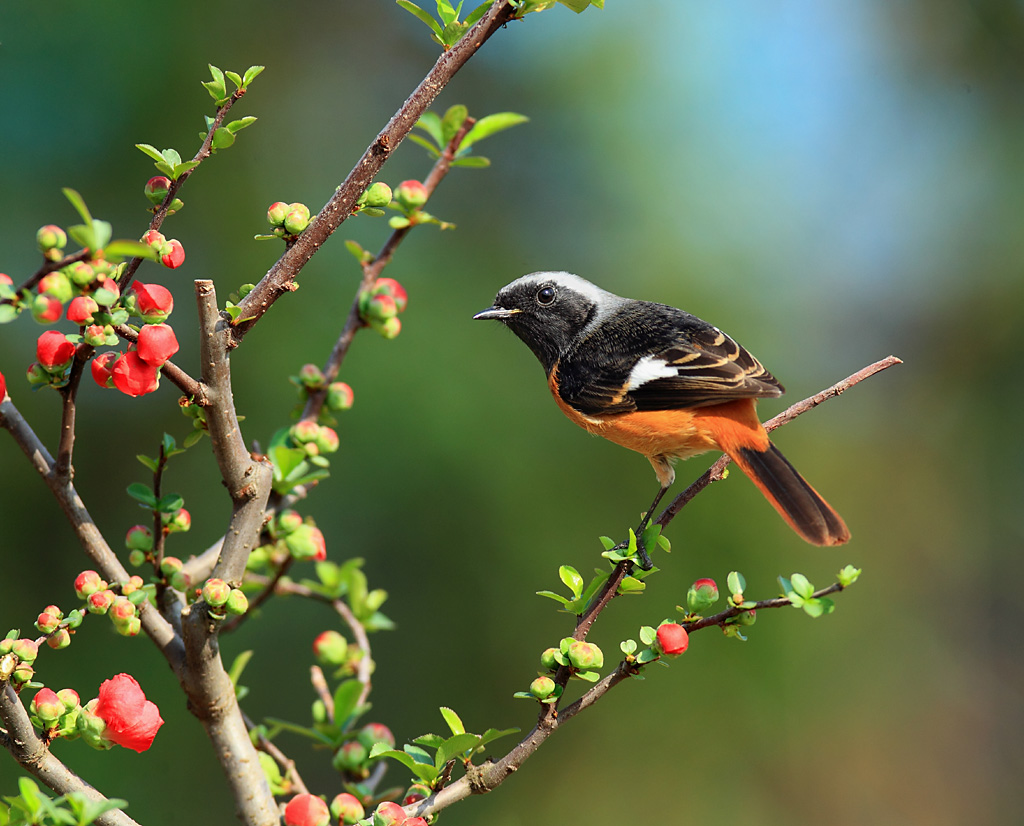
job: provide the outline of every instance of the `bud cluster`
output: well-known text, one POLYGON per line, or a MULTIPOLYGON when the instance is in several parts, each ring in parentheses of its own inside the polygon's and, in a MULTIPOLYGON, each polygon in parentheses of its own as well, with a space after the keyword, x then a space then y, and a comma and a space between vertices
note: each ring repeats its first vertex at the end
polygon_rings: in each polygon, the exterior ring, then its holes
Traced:
POLYGON ((307 228, 311 220, 311 212, 305 204, 297 202, 293 203, 275 202, 268 208, 267 219, 273 228, 273 236, 284 238, 294 238, 307 228))
POLYGON ((242 615, 248 610, 248 600, 242 589, 234 588, 222 579, 216 578, 210 578, 204 584, 201 591, 201 595, 209 608, 210 616, 221 620, 228 614, 242 615))
MULTIPOLYGON (((141 240, 153 249, 157 254, 158 258, 163 265, 170 269, 176 269, 184 263, 185 253, 183 246, 177 239, 168 239, 157 230, 149 230, 143 236, 141 240)), ((159 179, 153 178, 151 182, 159 179)))
POLYGON ((146 584, 140 576, 132 576, 126 582, 118 584, 109 584, 95 571, 87 570, 80 573, 75 579, 74 586, 77 595, 85 604, 85 610, 89 613, 108 616, 119 634, 131 637, 137 635, 141 629, 140 610, 153 592, 154 586, 146 584))
POLYGON ((78 693, 68 687, 57 691, 44 687, 38 691, 29 706, 29 717, 33 725, 44 733, 45 737, 50 740, 60 737, 73 739, 79 736, 78 723, 82 707, 78 693))
POLYGON ((331 763, 335 769, 355 778, 363 779, 369 776, 371 765, 377 760, 370 760, 369 755, 374 746, 381 742, 388 750, 394 747, 395 739, 389 728, 381 723, 368 723, 355 733, 355 737, 344 742, 336 751, 331 763))
POLYGON ((311 518, 304 519, 298 512, 292 509, 284 509, 271 519, 267 526, 270 541, 258 547, 251 553, 246 568, 255 571, 263 570, 268 566, 278 567, 289 557, 299 561, 322 561, 326 559, 326 543, 322 533, 311 518))
POLYGON ((390 339, 396 338, 402 328, 398 315, 404 311, 407 305, 407 293, 403 286, 395 279, 383 277, 377 279, 369 289, 362 292, 359 297, 359 313, 363 322, 374 329, 385 338, 390 339))

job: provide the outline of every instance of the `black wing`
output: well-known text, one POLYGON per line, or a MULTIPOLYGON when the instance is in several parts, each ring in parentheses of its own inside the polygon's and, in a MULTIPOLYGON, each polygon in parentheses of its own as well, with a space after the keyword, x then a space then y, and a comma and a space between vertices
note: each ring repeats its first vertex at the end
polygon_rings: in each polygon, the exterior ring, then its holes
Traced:
POLYGON ((720 330, 694 316, 668 306, 643 302, 631 302, 613 315, 601 320, 583 335, 557 366, 559 390, 563 400, 587 416, 643 410, 664 410, 705 406, 742 398, 777 397, 785 391, 780 383, 749 352, 720 330))

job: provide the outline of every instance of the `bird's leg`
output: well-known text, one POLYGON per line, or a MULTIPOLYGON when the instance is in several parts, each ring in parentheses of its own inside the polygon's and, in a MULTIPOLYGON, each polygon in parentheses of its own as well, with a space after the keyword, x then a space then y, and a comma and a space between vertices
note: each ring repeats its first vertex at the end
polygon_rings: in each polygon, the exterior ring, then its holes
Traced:
POLYGON ((650 570, 653 566, 653 562, 650 558, 646 550, 643 540, 643 535, 648 526, 654 512, 664 495, 668 489, 668 485, 660 488, 658 492, 635 532, 637 543, 637 550, 640 568, 645 571, 650 570))

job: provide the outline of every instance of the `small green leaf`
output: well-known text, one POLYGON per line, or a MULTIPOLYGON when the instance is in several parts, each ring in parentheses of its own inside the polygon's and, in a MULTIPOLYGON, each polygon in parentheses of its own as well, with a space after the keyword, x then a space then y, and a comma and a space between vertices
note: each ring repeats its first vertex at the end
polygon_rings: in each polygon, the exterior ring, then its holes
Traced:
POLYGON ((639 632, 640 641, 645 645, 652 645, 656 638, 656 629, 650 626, 642 626, 639 632))
POLYGON ((440 156, 440 152, 431 141, 424 137, 415 133, 411 133, 406 137, 410 140, 418 144, 426 149, 432 158, 436 158, 440 156))
POLYGON ((632 576, 626 576, 621 581, 618 588, 618 594, 622 595, 631 594, 637 594, 642 592, 646 586, 644 582, 632 576))
POLYGON ((459 146, 460 151, 467 149, 476 143, 500 132, 529 121, 527 116, 512 112, 502 112, 486 116, 477 121, 469 130, 459 146))
POLYGON ((69 188, 63 188, 62 192, 72 205, 81 217, 84 224, 91 225, 92 221, 92 217, 82 197, 76 190, 69 188))
POLYGON ((466 106, 461 104, 457 104, 450 107, 445 113, 441 120, 441 128, 443 143, 446 146, 454 137, 461 127, 468 115, 468 110, 466 106))
POLYGON ((477 748, 479 750, 498 739, 517 733, 521 730, 517 727, 514 727, 506 729, 500 730, 492 728, 488 728, 480 737, 480 742, 477 748))
POLYGON ((567 598, 549 590, 536 591, 537 595, 554 600, 566 607, 571 601, 567 598))
POLYGON ((638 647, 635 640, 629 639, 621 642, 619 647, 622 652, 628 656, 634 654, 638 647))
POLYGON ((614 540, 607 536, 600 536, 599 541, 602 545, 606 551, 610 550, 617 544, 614 540))
POLYGON ((236 133, 256 122, 257 118, 252 116, 248 116, 241 119, 235 120, 228 123, 225 128, 231 132, 236 133))
POLYGON ((156 472, 158 468, 158 461, 155 459, 142 454, 137 454, 136 459, 152 472, 156 472))
POLYGON ((462 759, 463 753, 477 746, 480 738, 476 735, 471 733, 460 733, 449 738, 437 749, 434 762, 436 768, 441 769, 450 759, 457 758, 462 759))
POLYGON ((642 664, 646 664, 657 659, 659 655, 651 648, 646 648, 638 654, 636 658, 637 663, 642 664))
POLYGON ((178 494, 173 493, 162 496, 156 504, 154 508, 162 513, 173 514, 183 507, 184 503, 183 497, 178 494))
POLYGON ((727 580, 727 586, 732 594, 742 593, 746 587, 745 578, 738 572, 734 571, 729 573, 727 580))
POLYGON ((335 716, 335 721, 342 725, 357 711, 357 705, 363 686, 358 680, 352 679, 342 682, 334 692, 335 716))
POLYGON ((136 257, 154 260, 158 257, 158 251, 149 245, 142 242, 123 239, 119 239, 109 243, 103 247, 107 260, 129 257, 136 257))
POLYGON ((396 0, 398 5, 416 17, 428 26, 436 36, 440 37, 442 34, 442 28, 438 22, 428 13, 413 3, 409 0, 396 0))
POLYGON ((243 86, 247 87, 256 77, 264 71, 265 66, 259 65, 255 65, 248 68, 244 74, 243 79, 243 86))
POLYGON ((561 580, 570 590, 575 598, 578 598, 582 592, 584 581, 582 577, 574 567, 567 565, 561 565, 558 572, 561 580))
POLYGON ((148 486, 142 483, 133 483, 127 487, 127 493, 132 497, 150 509, 155 509, 157 503, 155 495, 152 489, 148 486))
POLYGON ((805 576, 799 573, 794 573, 790 579, 794 591, 804 599, 810 599, 814 593, 814 587, 805 576))
POLYGON ((424 747, 436 749, 445 741, 445 738, 435 734, 428 733, 420 736, 414 739, 413 743, 424 747))
POLYGON ((443 149, 445 144, 441 126, 441 119, 439 115, 431 110, 423 113, 418 120, 415 126, 425 131, 435 142, 436 146, 439 151, 443 149))
POLYGON ((449 726, 453 734, 462 734, 466 732, 465 726, 456 712, 450 708, 446 707, 440 707, 440 712, 449 726))
POLYGON ((490 0, 486 0, 486 1, 477 6, 466 18, 464 21, 467 27, 471 27, 481 19, 491 6, 490 0))
POLYGON ((851 565, 847 565, 838 573, 837 577, 839 582, 842 586, 846 587, 856 582, 862 572, 862 570, 851 565))
POLYGON ((491 162, 488 158, 480 156, 468 156, 454 160, 450 165, 454 167, 479 168, 485 168, 490 166, 491 162))
POLYGON ((582 670, 574 673, 573 677, 589 682, 596 682, 600 677, 600 673, 596 671, 582 670))
POLYGON ((211 144, 212 148, 216 150, 230 147, 236 140, 234 133, 225 127, 220 127, 215 132, 211 144))

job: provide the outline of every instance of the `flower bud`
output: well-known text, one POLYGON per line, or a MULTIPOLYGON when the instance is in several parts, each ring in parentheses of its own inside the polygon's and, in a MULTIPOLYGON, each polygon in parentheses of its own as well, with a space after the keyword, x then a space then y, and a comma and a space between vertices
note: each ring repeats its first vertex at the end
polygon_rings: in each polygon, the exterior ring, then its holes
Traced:
POLYGON ((46 641, 48 647, 55 650, 59 650, 68 647, 71 641, 71 636, 70 631, 66 628, 59 628, 56 632, 49 636, 46 641))
POLYGON ((407 806, 412 805, 426 799, 431 795, 433 791, 430 786, 423 783, 413 783, 405 793, 401 801, 401 806, 407 806))
POLYGON ((406 289, 397 280, 387 277, 382 277, 377 279, 371 289, 372 294, 377 295, 382 294, 386 294, 392 297, 395 302, 398 312, 401 313, 406 309, 408 301, 406 289))
POLYGON ((401 330, 401 320, 395 316, 384 321, 375 321, 370 324, 384 339, 391 340, 398 336, 401 330))
POLYGON ((340 666, 346 661, 348 652, 348 642, 337 630, 328 630, 320 633, 313 641, 313 652, 318 662, 326 666, 340 666))
POLYGON ((686 600, 688 610, 692 613, 700 613, 708 609, 718 601, 719 597, 718 589, 714 580, 709 578, 703 578, 695 581, 688 590, 686 600))
POLYGON ((168 518, 165 513, 165 524, 169 532, 187 532, 191 526, 191 519, 190 512, 184 508, 179 508, 175 513, 168 518))
POLYGON ((359 799, 346 791, 335 796, 330 805, 331 814, 337 819, 342 826, 351 826, 364 818, 365 810, 359 799))
POLYGON ((14 640, 11 651, 18 657, 20 662, 31 665, 38 656, 38 644, 33 640, 24 638, 14 640))
POLYGON ((56 322, 60 319, 63 312, 63 304, 57 299, 51 296, 45 295, 38 295, 33 298, 30 306, 30 310, 33 317, 38 323, 45 324, 56 322))
POLYGON ((163 576, 168 577, 182 570, 183 564, 179 558, 172 556, 165 556, 161 561, 160 568, 160 572, 163 576))
POLYGON ((353 407, 354 395, 352 389, 347 383, 341 382, 333 382, 328 386, 327 405, 330 410, 335 411, 349 410, 353 407))
POLYGON ((35 626, 42 634, 48 634, 56 629, 59 625, 61 621, 60 616, 55 613, 51 613, 47 610, 38 615, 35 626))
POLYGON ((418 816, 409 818, 404 821, 403 826, 428 826, 427 820, 425 818, 418 816))
POLYGON ((555 692, 556 686, 554 680, 547 676, 540 676, 531 682, 530 687, 530 693, 539 700, 544 700, 551 696, 555 692))
POLYGON ((230 592, 227 601, 224 606, 228 613, 236 615, 243 615, 248 609, 248 600, 244 592, 238 588, 233 588, 230 592))
POLYGON ((146 525, 136 525, 128 530, 125 539, 125 545, 128 550, 139 550, 145 552, 151 551, 153 547, 153 539, 152 532, 146 525))
POLYGON ((290 430, 290 436, 294 442, 301 445, 315 442, 318 438, 320 427, 316 422, 310 419, 304 419, 292 426, 290 430))
POLYGON ((325 382, 325 378, 319 367, 315 364, 307 363, 300 368, 298 376, 299 380, 304 387, 311 390, 315 390, 321 388, 325 382))
POLYGON ((114 351, 109 351, 95 357, 91 363, 91 372, 95 381, 99 386, 112 389, 114 386, 112 374, 113 365, 122 354, 114 351))
POLYGON ((103 738, 106 728, 106 722, 94 713, 99 701, 97 697, 83 706, 77 720, 77 731, 86 743, 93 748, 101 750, 109 749, 114 745, 112 741, 103 738))
POLYGON ((159 387, 159 369, 143 360, 136 351, 132 350, 119 357, 114 363, 111 370, 111 376, 114 387, 123 393, 132 397, 136 397, 154 392, 159 387))
POLYGON ((327 454, 336 452, 339 447, 339 438, 337 432, 332 428, 328 426, 320 426, 318 432, 315 442, 320 454, 327 454))
POLYGON ((350 740, 342 745, 335 754, 331 764, 336 770, 353 772, 359 770, 365 762, 367 757, 367 749, 357 740, 350 740))
POLYGON ((426 202, 428 198, 428 193, 426 188, 419 180, 408 180, 402 182, 394 191, 393 195, 394 199, 404 210, 409 211, 423 206, 426 202))
POLYGON ((66 712, 64 706, 55 691, 48 688, 42 688, 36 694, 30 705, 30 712, 35 714, 45 723, 51 725, 66 712))
POLYGON ((70 363, 74 356, 76 348, 75 344, 67 340, 64 334, 56 330, 48 330, 40 335, 37 341, 36 350, 38 362, 48 371, 52 373, 62 372, 70 363))
POLYGON ((136 616, 136 607, 130 600, 122 596, 115 598, 108 611, 108 615, 117 627, 126 624, 136 616))
POLYGON ((297 560, 310 560, 321 561, 326 559, 326 551, 325 542, 322 532, 317 528, 308 524, 302 524, 283 539, 290 554, 297 560))
POLYGON ((0 371, 0 401, 1 403, 6 396, 7 392, 6 382, 5 378, 0 371))
POLYGON ((100 347, 106 344, 109 333, 112 332, 112 327, 108 332, 108 327, 103 325, 91 324, 86 326, 83 332, 83 342, 94 347, 100 347))
POLYGON ((71 282, 68 276, 64 273, 60 271, 51 272, 41 278, 37 286, 37 292, 41 295, 45 294, 57 299, 62 303, 66 303, 71 300, 73 293, 71 282))
POLYGON ((121 623, 115 623, 115 630, 121 635, 127 637, 133 637, 138 635, 141 630, 141 621, 140 616, 136 615, 121 623))
POLYGON ((46 225, 37 230, 37 243, 41 252, 46 252, 52 249, 63 249, 66 245, 67 241, 67 237, 63 229, 55 225, 46 225))
POLYGON ((202 597, 211 607, 219 607, 223 605, 227 602, 231 589, 227 582, 222 579, 216 578, 210 578, 204 584, 202 590, 202 597))
POLYGON ((406 822, 407 817, 402 807, 392 801, 386 801, 379 804, 373 812, 373 826, 401 826, 406 822))
POLYGON ((681 625, 671 622, 665 622, 659 626, 656 633, 655 650, 667 657, 675 657, 685 652, 688 646, 688 635, 686 631, 681 625))
POLYGON ((279 201, 270 205, 267 212, 267 220, 272 226, 279 227, 284 224, 285 217, 289 211, 289 205, 279 201))
POLYGON ((395 739, 390 729, 385 725, 378 723, 369 723, 361 728, 357 735, 357 739, 364 745, 368 752, 378 743, 382 743, 386 745, 389 750, 395 747, 395 739))
POLYGON ((320 798, 308 793, 302 793, 293 797, 285 807, 284 818, 285 826, 328 826, 331 818, 331 813, 326 803, 320 798))
POLYGON ((29 383, 33 387, 37 387, 50 384, 54 377, 51 373, 46 370, 42 365, 37 362, 33 362, 26 370, 26 377, 29 383))
POLYGON ((171 185, 171 180, 164 176, 155 176, 148 180, 144 188, 144 193, 147 199, 156 206, 162 204, 171 185))
POLYGON ((359 205, 374 208, 379 208, 387 206, 391 203, 393 196, 392 191, 389 185, 383 182, 375 182, 365 191, 358 201, 359 205))
POLYGON ((168 289, 158 284, 145 284, 137 281, 132 284, 131 293, 134 300, 134 314, 138 315, 147 324, 159 323, 166 320, 173 310, 173 297, 168 289))
POLYGON ((11 674, 10 681, 16 685, 24 685, 32 681, 35 674, 33 667, 26 663, 20 663, 11 674))
POLYGON ((756 623, 756 609, 749 609, 738 614, 734 619, 735 624, 743 626, 750 626, 756 623))
POLYGON ((116 596, 112 590, 104 589, 90 594, 86 599, 86 608, 90 613, 103 615, 106 614, 115 601, 116 596))
POLYGON ((597 645, 584 641, 574 640, 569 644, 566 655, 573 667, 584 670, 600 669, 604 663, 603 653, 597 645))
POLYGON ((157 230, 149 230, 142 236, 141 241, 149 246, 158 252, 166 245, 167 241, 166 237, 160 232, 157 230))
POLYGON ((105 278, 100 281, 99 287, 93 293, 94 298, 100 306, 110 307, 116 303, 120 297, 120 289, 116 282, 109 278, 105 278))
POLYGON ((107 583, 100 577, 98 573, 92 570, 85 570, 78 575, 74 582, 74 588, 79 598, 84 599, 96 591, 107 588, 107 583))
POLYGON ((559 652, 556 648, 551 647, 544 650, 541 656, 541 663, 543 667, 549 670, 554 670, 558 668, 558 664, 556 656, 559 652))
POLYGON ((59 698, 66 711, 71 711, 80 707, 80 699, 79 694, 74 690, 67 687, 56 692, 57 697, 59 698))
POLYGON ((285 509, 278 514, 276 518, 272 521, 270 526, 272 535, 276 538, 286 536, 304 524, 302 516, 295 509, 285 509))
POLYGON ((367 320, 374 320, 383 321, 391 318, 397 315, 398 311, 395 300, 389 295, 383 293, 378 295, 372 295, 366 304, 366 308, 364 316, 367 320))
POLYGON ((177 268, 183 264, 185 259, 185 252, 181 243, 176 239, 170 239, 165 247, 161 248, 160 255, 161 263, 166 267, 172 269, 177 268))
POLYGON ((93 283, 97 276, 95 268, 87 262, 82 261, 74 264, 67 270, 69 279, 77 286, 85 287, 93 283))
POLYGON ((192 584, 192 579, 190 575, 182 569, 172 574, 169 578, 169 583, 171 587, 178 591, 185 592, 191 588, 192 584))
POLYGON ((301 209, 292 209, 286 214, 283 225, 284 229, 290 234, 297 235, 304 231, 308 226, 310 222, 309 210, 303 204, 301 209))
MULTIPOLYGON (((121 587, 121 594, 127 597, 133 594, 137 594, 144 586, 144 580, 139 575, 132 575, 121 587)), ((139 602, 137 599, 132 598, 132 602, 138 606, 139 602)))
POLYGON ((98 305, 94 299, 88 296, 76 296, 70 303, 67 308, 66 315, 68 320, 80 326, 85 326, 93 323, 94 319, 94 315, 99 309, 98 305))
POLYGON ((156 367, 160 367, 178 351, 179 347, 174 331, 169 325, 162 323, 145 325, 140 329, 136 347, 140 358, 147 363, 156 367))

